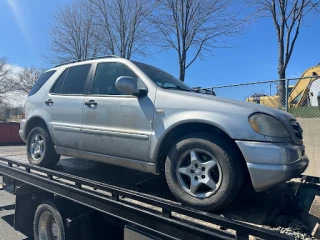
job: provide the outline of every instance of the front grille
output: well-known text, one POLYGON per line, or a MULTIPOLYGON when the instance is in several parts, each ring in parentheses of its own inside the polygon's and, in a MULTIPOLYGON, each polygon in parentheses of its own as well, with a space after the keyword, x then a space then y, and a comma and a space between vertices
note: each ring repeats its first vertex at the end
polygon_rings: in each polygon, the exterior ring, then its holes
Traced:
POLYGON ((300 140, 302 141, 303 137, 303 131, 300 125, 296 120, 292 119, 291 121, 290 119, 290 122, 296 137, 300 140))

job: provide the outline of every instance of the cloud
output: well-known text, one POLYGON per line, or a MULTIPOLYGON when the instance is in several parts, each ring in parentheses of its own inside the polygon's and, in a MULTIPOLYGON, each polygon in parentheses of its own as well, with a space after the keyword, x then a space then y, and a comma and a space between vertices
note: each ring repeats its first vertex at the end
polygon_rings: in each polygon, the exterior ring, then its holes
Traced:
POLYGON ((24 68, 20 66, 16 65, 8 64, 10 67, 13 73, 18 73, 22 71, 23 71, 24 68))
MULTIPOLYGON (((28 94, 22 94, 19 92, 9 92, 11 93, 2 94, 1 97, 2 101, 5 101, 9 103, 14 107, 23 106, 25 102, 27 95, 28 94)), ((10 64, 6 64, 5 69, 10 69, 11 71, 11 76, 13 80, 14 81, 18 79, 18 78, 17 74, 23 70, 23 67, 16 65, 10 64)))
POLYGON ((10 76, 13 80, 17 80, 17 74, 22 71, 23 71, 23 67, 17 65, 9 64, 8 63, 3 67, 4 71, 9 70, 10 70, 10 76))

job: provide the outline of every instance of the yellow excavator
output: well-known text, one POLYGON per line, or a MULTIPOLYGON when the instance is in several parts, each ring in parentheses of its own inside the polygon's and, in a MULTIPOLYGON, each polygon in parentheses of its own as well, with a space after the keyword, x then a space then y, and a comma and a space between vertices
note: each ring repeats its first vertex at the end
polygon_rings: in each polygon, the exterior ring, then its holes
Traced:
MULTIPOLYGON (((308 69, 302 74, 301 79, 297 80, 296 85, 288 85, 288 108, 294 108, 308 106, 319 106, 318 99, 317 99, 320 93, 320 62, 319 64, 308 69), (312 77, 310 78, 304 78, 306 77, 312 77)), ((279 94, 273 95, 275 96, 270 96, 262 94, 253 94, 252 96, 246 99, 246 101, 276 108, 280 107, 280 98, 279 94)))

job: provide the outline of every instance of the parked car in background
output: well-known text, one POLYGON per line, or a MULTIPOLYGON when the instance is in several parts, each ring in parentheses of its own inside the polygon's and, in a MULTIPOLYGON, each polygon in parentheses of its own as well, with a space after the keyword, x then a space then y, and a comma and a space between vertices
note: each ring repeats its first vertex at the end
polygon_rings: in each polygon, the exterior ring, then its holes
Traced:
POLYGON ((27 154, 30 163, 38 166, 51 167, 56 165, 61 155, 85 158, 156 174, 164 173, 169 187, 176 198, 184 204, 204 210, 218 210, 228 205, 236 196, 244 181, 248 178, 256 191, 264 191, 277 184, 300 175, 307 167, 308 161, 302 140, 302 129, 294 117, 286 112, 254 104, 225 99, 206 94, 196 93, 188 86, 162 70, 146 64, 115 57, 105 57, 74 62, 57 66, 43 73, 29 93, 26 104, 26 118, 21 121, 19 134, 27 143, 27 154))

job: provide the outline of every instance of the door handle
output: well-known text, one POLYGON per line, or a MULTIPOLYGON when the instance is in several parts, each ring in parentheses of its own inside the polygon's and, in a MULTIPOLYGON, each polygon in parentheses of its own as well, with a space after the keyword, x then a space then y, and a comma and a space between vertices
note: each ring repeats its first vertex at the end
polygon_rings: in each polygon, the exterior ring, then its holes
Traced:
POLYGON ((97 104, 94 100, 90 100, 87 102, 85 102, 85 105, 91 107, 93 107, 97 105, 97 104))
POLYGON ((53 103, 52 99, 47 99, 49 100, 45 101, 45 104, 50 106, 54 104, 53 103))

